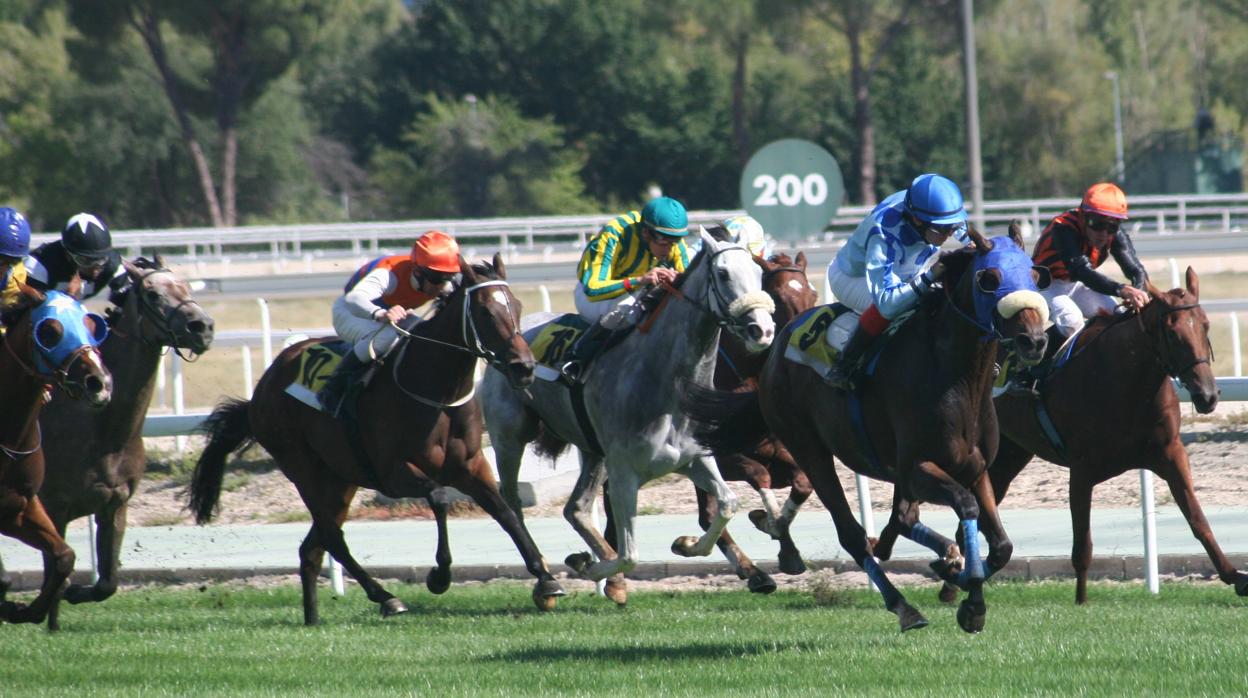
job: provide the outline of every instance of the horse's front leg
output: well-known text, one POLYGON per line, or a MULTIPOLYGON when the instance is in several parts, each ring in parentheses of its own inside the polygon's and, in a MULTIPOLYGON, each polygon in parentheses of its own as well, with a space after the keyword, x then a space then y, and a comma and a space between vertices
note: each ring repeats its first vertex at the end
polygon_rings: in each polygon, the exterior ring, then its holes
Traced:
POLYGON ((426 578, 426 586, 432 594, 442 594, 448 590, 451 582, 451 571, 452 557, 449 546, 449 536, 447 528, 448 500, 445 490, 440 487, 436 487, 427 494, 425 498, 434 514, 437 531, 437 546, 435 556, 436 566, 429 571, 426 578))
POLYGON ((58 533, 56 527, 46 513, 38 497, 33 496, 28 499, 22 512, 14 519, 0 524, 0 533, 16 539, 43 552, 45 563, 44 579, 37 597, 29 605, 7 601, 0 603, 0 620, 11 623, 38 623, 43 621, 54 602, 58 599, 74 567, 75 553, 58 533))
POLYGON ((988 543, 989 549, 985 564, 985 579, 989 578, 1004 567, 1012 559, 1013 545, 1005 530, 999 514, 992 481, 986 471, 976 481, 973 486, 973 491, 979 504, 981 529, 988 543))
MULTIPOLYGON (((594 555, 586 552, 574 553, 565 557, 565 564, 580 576, 587 577, 595 555, 600 560, 614 560, 617 556, 616 548, 608 541, 594 524, 592 510, 599 491, 605 487, 607 473, 602 458, 580 450, 581 471, 563 511, 565 518, 591 549, 594 555)), ((627 602, 627 583, 621 573, 607 580, 603 593, 620 606, 627 602)))
MULTIPOLYGON (((625 574, 633 569, 638 561, 638 550, 635 535, 635 523, 637 504, 637 494, 640 484, 637 473, 630 465, 614 465, 607 463, 607 470, 610 483, 608 494, 611 504, 611 515, 614 523, 617 547, 616 554, 609 558, 604 557, 584 570, 583 574, 588 578, 596 581, 617 575, 625 574)), ((592 496, 589 500, 592 506, 592 496)))
POLYGON ((723 479, 712 458, 705 455, 697 455, 686 468, 686 473, 698 488, 714 496, 718 503, 715 516, 702 536, 681 536, 672 543, 672 552, 685 557, 704 556, 709 554, 738 507, 738 498, 723 479))
POLYGON ((967 632, 976 633, 982 631, 985 622, 986 610, 983 595, 983 585, 985 578, 985 568, 979 552, 979 505, 974 494, 954 479, 934 462, 921 460, 912 471, 909 483, 910 490, 918 499, 947 504, 953 508, 959 519, 959 523, 964 542, 964 565, 956 580, 957 585, 968 591, 968 598, 964 600, 959 608, 957 616, 960 627, 967 632))

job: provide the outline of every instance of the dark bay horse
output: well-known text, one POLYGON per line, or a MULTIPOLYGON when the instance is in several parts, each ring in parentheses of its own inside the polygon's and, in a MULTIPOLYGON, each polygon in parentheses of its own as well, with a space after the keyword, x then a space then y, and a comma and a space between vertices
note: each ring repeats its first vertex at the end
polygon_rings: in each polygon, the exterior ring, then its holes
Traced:
MULTIPOLYGON (((1207 414, 1217 406, 1218 393, 1211 366, 1212 352, 1208 337, 1209 321, 1199 303, 1199 279, 1190 266, 1186 272, 1186 287, 1163 292, 1148 284, 1150 302, 1138 313, 1095 318, 1078 337, 1069 361, 1044 381, 1042 398, 1061 442, 1053 443, 1039 426, 1033 400, 1005 394, 995 400, 1002 433, 1000 450, 989 472, 996 497, 1003 500, 1013 480, 1034 455, 1069 469, 1069 504, 1073 529, 1072 563, 1077 576, 1075 603, 1085 603, 1092 548, 1090 513, 1093 486, 1133 469, 1146 468, 1164 479, 1197 540, 1203 545, 1222 582, 1233 586, 1238 596, 1248 596, 1248 574, 1237 571, 1218 545, 1195 493, 1188 457, 1180 438, 1181 415, 1178 398, 1170 377, 1177 377, 1190 393, 1197 412, 1207 414)), ((942 590, 942 598, 951 598, 957 591, 942 590)))
MULTIPOLYGON (((959 626, 971 633, 982 629, 986 613, 982 589, 984 578, 1008 556, 1008 540, 1000 523, 985 470, 997 451, 998 429, 990 395, 998 341, 1012 342, 1025 362, 1036 363, 1044 356, 1047 306, 1037 291, 1037 277, 1013 226, 1010 236, 986 241, 972 230, 973 246, 943 255, 945 292, 930 294, 883 348, 874 374, 864 380, 856 397, 825 385, 807 368, 785 358, 782 351, 772 352, 762 371, 757 392, 728 393, 691 389, 688 399, 691 416, 704 424, 698 437, 716 452, 748 450, 770 431, 786 445, 833 517, 841 545, 868 574, 882 594, 886 608, 898 616, 902 631, 925 626, 928 622, 891 583, 874 558, 865 532, 854 516, 834 470, 834 455, 859 474, 895 483, 894 507, 904 509, 921 500, 953 506, 967 533, 966 569, 959 581, 971 594, 958 613, 959 626), (978 554, 978 526, 981 518, 991 548, 987 569, 978 554)), ((779 333, 776 343, 784 347, 799 323, 794 322, 779 333)), ((925 528, 914 516, 909 535, 922 542, 925 528)), ((942 547, 935 552, 947 556, 952 552, 942 547)))
MULTIPOLYGON (((768 437, 750 453, 725 453, 716 456, 716 463, 724 480, 746 482, 759 493, 764 508, 748 512, 751 523, 780 543, 779 570, 792 575, 805 572, 805 565, 789 531, 789 524, 813 491, 809 481, 780 442, 768 437), (771 489, 792 488, 784 507, 779 506, 771 489)), ((804 252, 799 252, 794 260, 781 252, 766 259, 754 258, 763 271, 762 288, 775 301, 775 310, 772 314, 776 327, 782 327, 818 302, 818 294, 806 276, 807 260, 804 252)), ((714 387, 721 390, 748 390, 756 387, 759 374, 771 348, 752 354, 735 334, 721 333, 718 357, 714 378, 714 387)), ((737 575, 746 582, 751 592, 770 593, 776 589, 776 583, 767 572, 759 568, 738 546, 728 530, 724 529, 717 544, 737 575)), ((695 487, 699 506, 699 523, 704 530, 708 528, 718 507, 715 496, 695 487)), ((608 497, 604 496, 607 524, 603 535, 614 544, 615 538, 608 497)))
POLYGON ((21 299, 3 314, 4 333, 0 353, 0 533, 17 539, 41 551, 51 564, 45 566, 45 576, 37 597, 29 605, 10 601, 0 602, 0 620, 12 623, 42 623, 73 570, 75 555, 45 511, 37 494, 44 478, 43 434, 38 423, 48 385, 60 387, 60 400, 81 400, 97 409, 108 403, 112 393, 112 379, 97 348, 107 335, 107 325, 103 318, 86 312, 73 297, 57 291, 42 293, 23 285, 21 299))
MULTIPOLYGON (((64 600, 75 603, 107 600, 116 590, 120 550, 127 522, 127 504, 142 479, 147 463, 141 428, 153 394, 161 355, 165 347, 201 354, 209 348, 213 335, 213 320, 194 299, 187 283, 165 267, 158 255, 153 261, 143 258, 123 263, 126 271, 124 282, 115 284, 108 315, 111 332, 99 350, 113 377, 113 398, 104 409, 94 409, 81 401, 55 400, 45 408, 40 421, 45 437, 43 450, 48 471, 39 495, 51 520, 62 536, 70 520, 94 514, 98 527, 95 541, 100 579, 91 585, 70 584, 64 592, 64 600)), ((59 604, 53 604, 48 616, 49 628, 57 628, 59 604)), ((54 560, 45 558, 45 575, 54 560)))
POLYGON ((299 551, 305 624, 318 623, 317 582, 326 550, 356 579, 385 617, 408 611, 407 607, 375 581, 351 555, 341 530, 353 497, 360 485, 393 497, 429 497, 439 520, 438 567, 430 571, 426 584, 433 593, 441 593, 449 587, 451 558, 446 538, 444 502, 440 500, 439 485, 450 485, 466 494, 498 521, 516 544, 528 569, 538 580, 532 595, 539 608, 550 609, 564 592, 552 576, 525 526, 500 496, 493 473, 481 449, 482 425, 480 402, 473 396, 475 367, 482 357, 520 390, 532 382, 533 356, 518 329, 520 305, 507 284, 502 259, 496 254, 492 264, 469 265, 461 260, 462 282, 433 317, 404 335, 358 399, 356 428, 292 398, 285 390, 295 378, 303 351, 326 340, 307 340, 285 349, 261 377, 251 401, 228 400, 217 407, 206 424, 211 439, 196 467, 190 490, 190 504, 200 524, 209 521, 217 508, 227 455, 255 442, 263 446, 295 485, 312 516, 313 524, 299 551))

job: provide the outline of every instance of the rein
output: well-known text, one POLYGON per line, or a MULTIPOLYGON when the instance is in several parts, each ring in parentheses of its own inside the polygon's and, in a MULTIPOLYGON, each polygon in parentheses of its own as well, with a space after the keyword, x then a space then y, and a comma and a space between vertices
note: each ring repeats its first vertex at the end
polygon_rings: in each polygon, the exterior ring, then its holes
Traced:
MULTIPOLYGON (((717 282, 717 278, 713 271, 708 273, 708 291, 703 295, 702 302, 692 299, 676 285, 667 283, 659 284, 667 293, 689 303, 697 309, 713 317, 719 327, 740 334, 748 325, 748 321, 743 320, 748 312, 755 309, 765 309, 770 315, 775 309, 774 302, 769 295, 760 290, 759 297, 753 297, 751 292, 730 302, 717 282), (709 300, 714 296, 716 308, 712 308, 709 300)), ((730 246, 715 251, 709 255, 708 265, 717 257, 730 251, 736 250, 750 254, 746 248, 738 246, 730 246)), ((700 256, 694 266, 703 262, 700 256)), ((686 275, 695 267, 691 266, 686 275)))
POLYGON ((948 285, 944 285, 945 295, 948 307, 952 308, 956 315, 980 330, 985 334, 979 340, 986 343, 994 339, 1007 346, 1013 341, 1003 336, 996 324, 995 313, 992 323, 986 326, 977 319, 972 317, 960 308, 953 296, 953 292, 948 285))
POLYGON ((28 375, 39 380, 48 381, 65 389, 71 397, 76 398, 79 394, 77 390, 77 384, 69 381, 69 369, 89 351, 94 348, 89 345, 85 345, 74 351, 61 366, 56 369, 54 373, 42 373, 23 360, 14 350, 11 343, 7 339, 0 342, 4 344, 9 354, 23 371, 28 375))
MULTIPOLYGON (((1156 341, 1150 345, 1163 369, 1170 377, 1178 379, 1181 374, 1189 371, 1202 364, 1211 364, 1214 357, 1213 350, 1210 340, 1206 337, 1207 356, 1193 360, 1190 364, 1180 369, 1175 369, 1171 365, 1167 355, 1173 355, 1170 349, 1169 335, 1164 330, 1163 324, 1167 315, 1177 312, 1191 310, 1199 307, 1199 302, 1177 306, 1167 306, 1157 314, 1156 326, 1158 330, 1161 347, 1166 350, 1164 354, 1158 347, 1156 341)), ((1136 312, 1137 322, 1142 332, 1147 336, 1152 337, 1143 321, 1142 312, 1136 312)))
POLYGON ((133 281, 128 292, 135 294, 140 314, 153 325, 158 336, 168 335, 168 341, 156 340, 161 344, 169 348, 185 362, 193 363, 199 359, 201 355, 189 350, 184 355, 183 348, 179 346, 179 338, 171 320, 178 315, 184 306, 193 305, 199 307, 199 303, 193 298, 181 300, 177 305, 163 312, 142 293, 142 284, 151 276, 162 273, 173 274, 170 269, 161 267, 151 270, 139 277, 137 287, 133 281))

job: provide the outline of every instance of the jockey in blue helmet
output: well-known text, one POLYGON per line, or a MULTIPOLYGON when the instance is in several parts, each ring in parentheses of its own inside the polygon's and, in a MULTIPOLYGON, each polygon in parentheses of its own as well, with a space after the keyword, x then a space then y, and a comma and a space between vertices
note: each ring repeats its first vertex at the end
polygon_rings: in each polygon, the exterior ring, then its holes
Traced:
POLYGON ((827 380, 834 386, 847 388, 864 351, 888 326, 892 319, 915 307, 921 298, 932 291, 944 270, 938 260, 924 270, 939 248, 952 237, 961 243, 968 242, 963 196, 958 186, 946 177, 929 173, 916 177, 908 188, 888 196, 866 216, 829 266, 827 276, 830 287, 838 300, 859 313, 859 322, 827 380))
POLYGON ((13 208, 5 207, 0 209, 0 309, 7 308, 15 303, 21 295, 19 285, 27 282, 27 272, 22 260, 29 252, 31 230, 28 222, 22 214, 13 208))

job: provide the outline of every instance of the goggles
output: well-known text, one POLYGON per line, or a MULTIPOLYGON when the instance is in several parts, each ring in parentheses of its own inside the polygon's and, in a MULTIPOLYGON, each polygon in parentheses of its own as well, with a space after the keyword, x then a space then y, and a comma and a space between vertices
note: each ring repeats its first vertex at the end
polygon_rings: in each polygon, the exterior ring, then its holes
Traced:
POLYGON ((103 267, 106 261, 106 257, 91 257, 78 254, 66 250, 66 255, 74 265, 80 269, 95 269, 103 267))
POLYGON ((1085 218, 1088 228, 1093 230, 1105 232, 1116 232, 1122 223, 1119 219, 1111 218, 1096 214, 1088 213, 1085 218))

